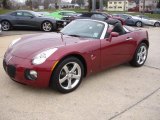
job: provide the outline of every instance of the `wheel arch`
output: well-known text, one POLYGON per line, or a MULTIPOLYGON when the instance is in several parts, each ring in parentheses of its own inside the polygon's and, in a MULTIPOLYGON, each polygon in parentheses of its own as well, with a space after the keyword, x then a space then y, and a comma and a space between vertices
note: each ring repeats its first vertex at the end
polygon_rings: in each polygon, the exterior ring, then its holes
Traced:
MULTIPOLYGON (((66 55, 61 58, 59 62, 59 63, 65 59, 69 57, 74 57, 78 59, 82 62, 84 69, 84 77, 86 77, 87 73, 87 63, 85 59, 82 55, 76 53, 73 53, 66 55)), ((57 66, 58 66, 58 65, 57 64, 57 66)))
POLYGON ((142 44, 140 43, 145 43, 148 47, 149 49, 149 41, 147 39, 143 39, 143 41, 142 39, 138 45, 142 44))
POLYGON ((5 21, 9 22, 12 27, 12 23, 7 19, 2 19, 0 22, 1 24, 4 20, 5 21))

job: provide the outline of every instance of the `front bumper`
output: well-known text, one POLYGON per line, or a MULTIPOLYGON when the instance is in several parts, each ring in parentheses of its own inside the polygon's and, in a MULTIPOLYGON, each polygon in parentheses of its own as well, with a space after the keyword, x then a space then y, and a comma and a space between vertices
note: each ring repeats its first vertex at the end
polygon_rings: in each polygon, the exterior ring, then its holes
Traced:
POLYGON ((15 56, 7 56, 3 61, 3 65, 4 69, 10 78, 15 81, 23 84, 28 85, 35 87, 39 87, 41 88, 48 87, 49 85, 50 80, 52 73, 52 68, 53 70, 52 65, 53 67, 55 63, 56 65, 56 61, 44 61, 46 62, 40 65, 33 65, 31 64, 31 60, 27 59, 20 58, 15 56), (26 70, 33 70, 37 71, 38 75, 37 79, 35 80, 30 80, 25 77, 26 70))

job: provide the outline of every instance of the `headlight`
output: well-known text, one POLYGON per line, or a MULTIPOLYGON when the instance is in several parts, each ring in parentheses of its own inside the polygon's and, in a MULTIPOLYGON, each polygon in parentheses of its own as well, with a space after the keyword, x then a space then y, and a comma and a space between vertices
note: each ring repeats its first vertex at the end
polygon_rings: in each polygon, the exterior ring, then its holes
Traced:
POLYGON ((9 49, 11 47, 21 39, 22 38, 18 38, 18 39, 13 40, 11 44, 9 45, 9 49))
POLYGON ((54 52, 56 52, 58 48, 52 48, 54 49, 49 49, 40 53, 33 58, 32 63, 32 64, 37 65, 44 63, 48 57, 49 58, 54 52))

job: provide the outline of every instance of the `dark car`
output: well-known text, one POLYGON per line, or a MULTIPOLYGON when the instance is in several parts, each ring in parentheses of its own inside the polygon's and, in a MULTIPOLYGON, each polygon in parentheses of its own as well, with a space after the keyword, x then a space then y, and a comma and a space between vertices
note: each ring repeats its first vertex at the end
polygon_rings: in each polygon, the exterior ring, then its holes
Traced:
POLYGON ((141 19, 135 16, 134 16, 127 14, 113 14, 113 16, 115 16, 123 18, 125 20, 125 24, 128 25, 140 27, 143 27, 143 23, 141 19))
POLYGON ((14 27, 19 27, 23 28, 24 27, 28 27, 42 29, 43 31, 47 31, 47 32, 49 31, 56 30, 66 22, 62 20, 56 20, 52 18, 43 16, 40 14, 33 11, 23 10, 19 10, 17 11, 12 12, 2 15, 0 15, 0 22, 2 25, 2 30, 7 31, 14 27))
POLYGON ((2 32, 1 23, 0 25, 0 34, 2 32))
POLYGON ((114 24, 118 22, 122 24, 123 25, 124 25, 124 21, 123 18, 117 17, 113 17, 110 15, 106 13, 102 12, 84 12, 80 14, 79 15, 71 16, 70 20, 71 18, 72 20, 75 19, 92 19, 97 20, 106 21, 107 23, 114 24))
POLYGON ((46 33, 34 35, 26 36, 15 40, 11 44, 6 52, 4 56, 3 65, 4 69, 10 78, 20 83, 37 87, 46 87, 50 86, 56 89, 61 92, 66 93, 70 92, 76 89, 80 84, 83 78, 91 74, 97 73, 99 71, 124 63, 129 62, 133 66, 138 67, 142 66, 145 62, 147 58, 149 44, 148 37, 148 33, 146 30, 134 29, 127 26, 123 26, 119 23, 114 26, 107 23, 103 21, 96 20, 82 19, 77 19, 68 24, 65 28, 61 30, 61 33, 46 33))

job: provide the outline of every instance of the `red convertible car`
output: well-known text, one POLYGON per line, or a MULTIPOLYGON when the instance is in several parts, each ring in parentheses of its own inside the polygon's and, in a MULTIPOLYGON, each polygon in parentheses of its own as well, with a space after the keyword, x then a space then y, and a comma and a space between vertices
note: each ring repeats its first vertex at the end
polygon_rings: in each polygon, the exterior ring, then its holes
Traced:
POLYGON ((62 29, 60 33, 49 33, 37 34, 29 36, 23 37, 13 41, 10 45, 4 56, 3 66, 6 72, 12 80, 20 83, 37 87, 45 87, 50 86, 54 88, 63 93, 67 93, 73 91, 81 84, 82 78, 87 76, 91 74, 105 69, 111 67, 124 63, 129 62, 133 66, 138 67, 142 66, 145 62, 147 57, 148 51, 149 46, 148 35, 147 31, 138 29, 134 29, 126 26, 122 26, 119 24, 111 25, 103 21, 83 19, 80 19, 73 21, 64 28, 62 29))

